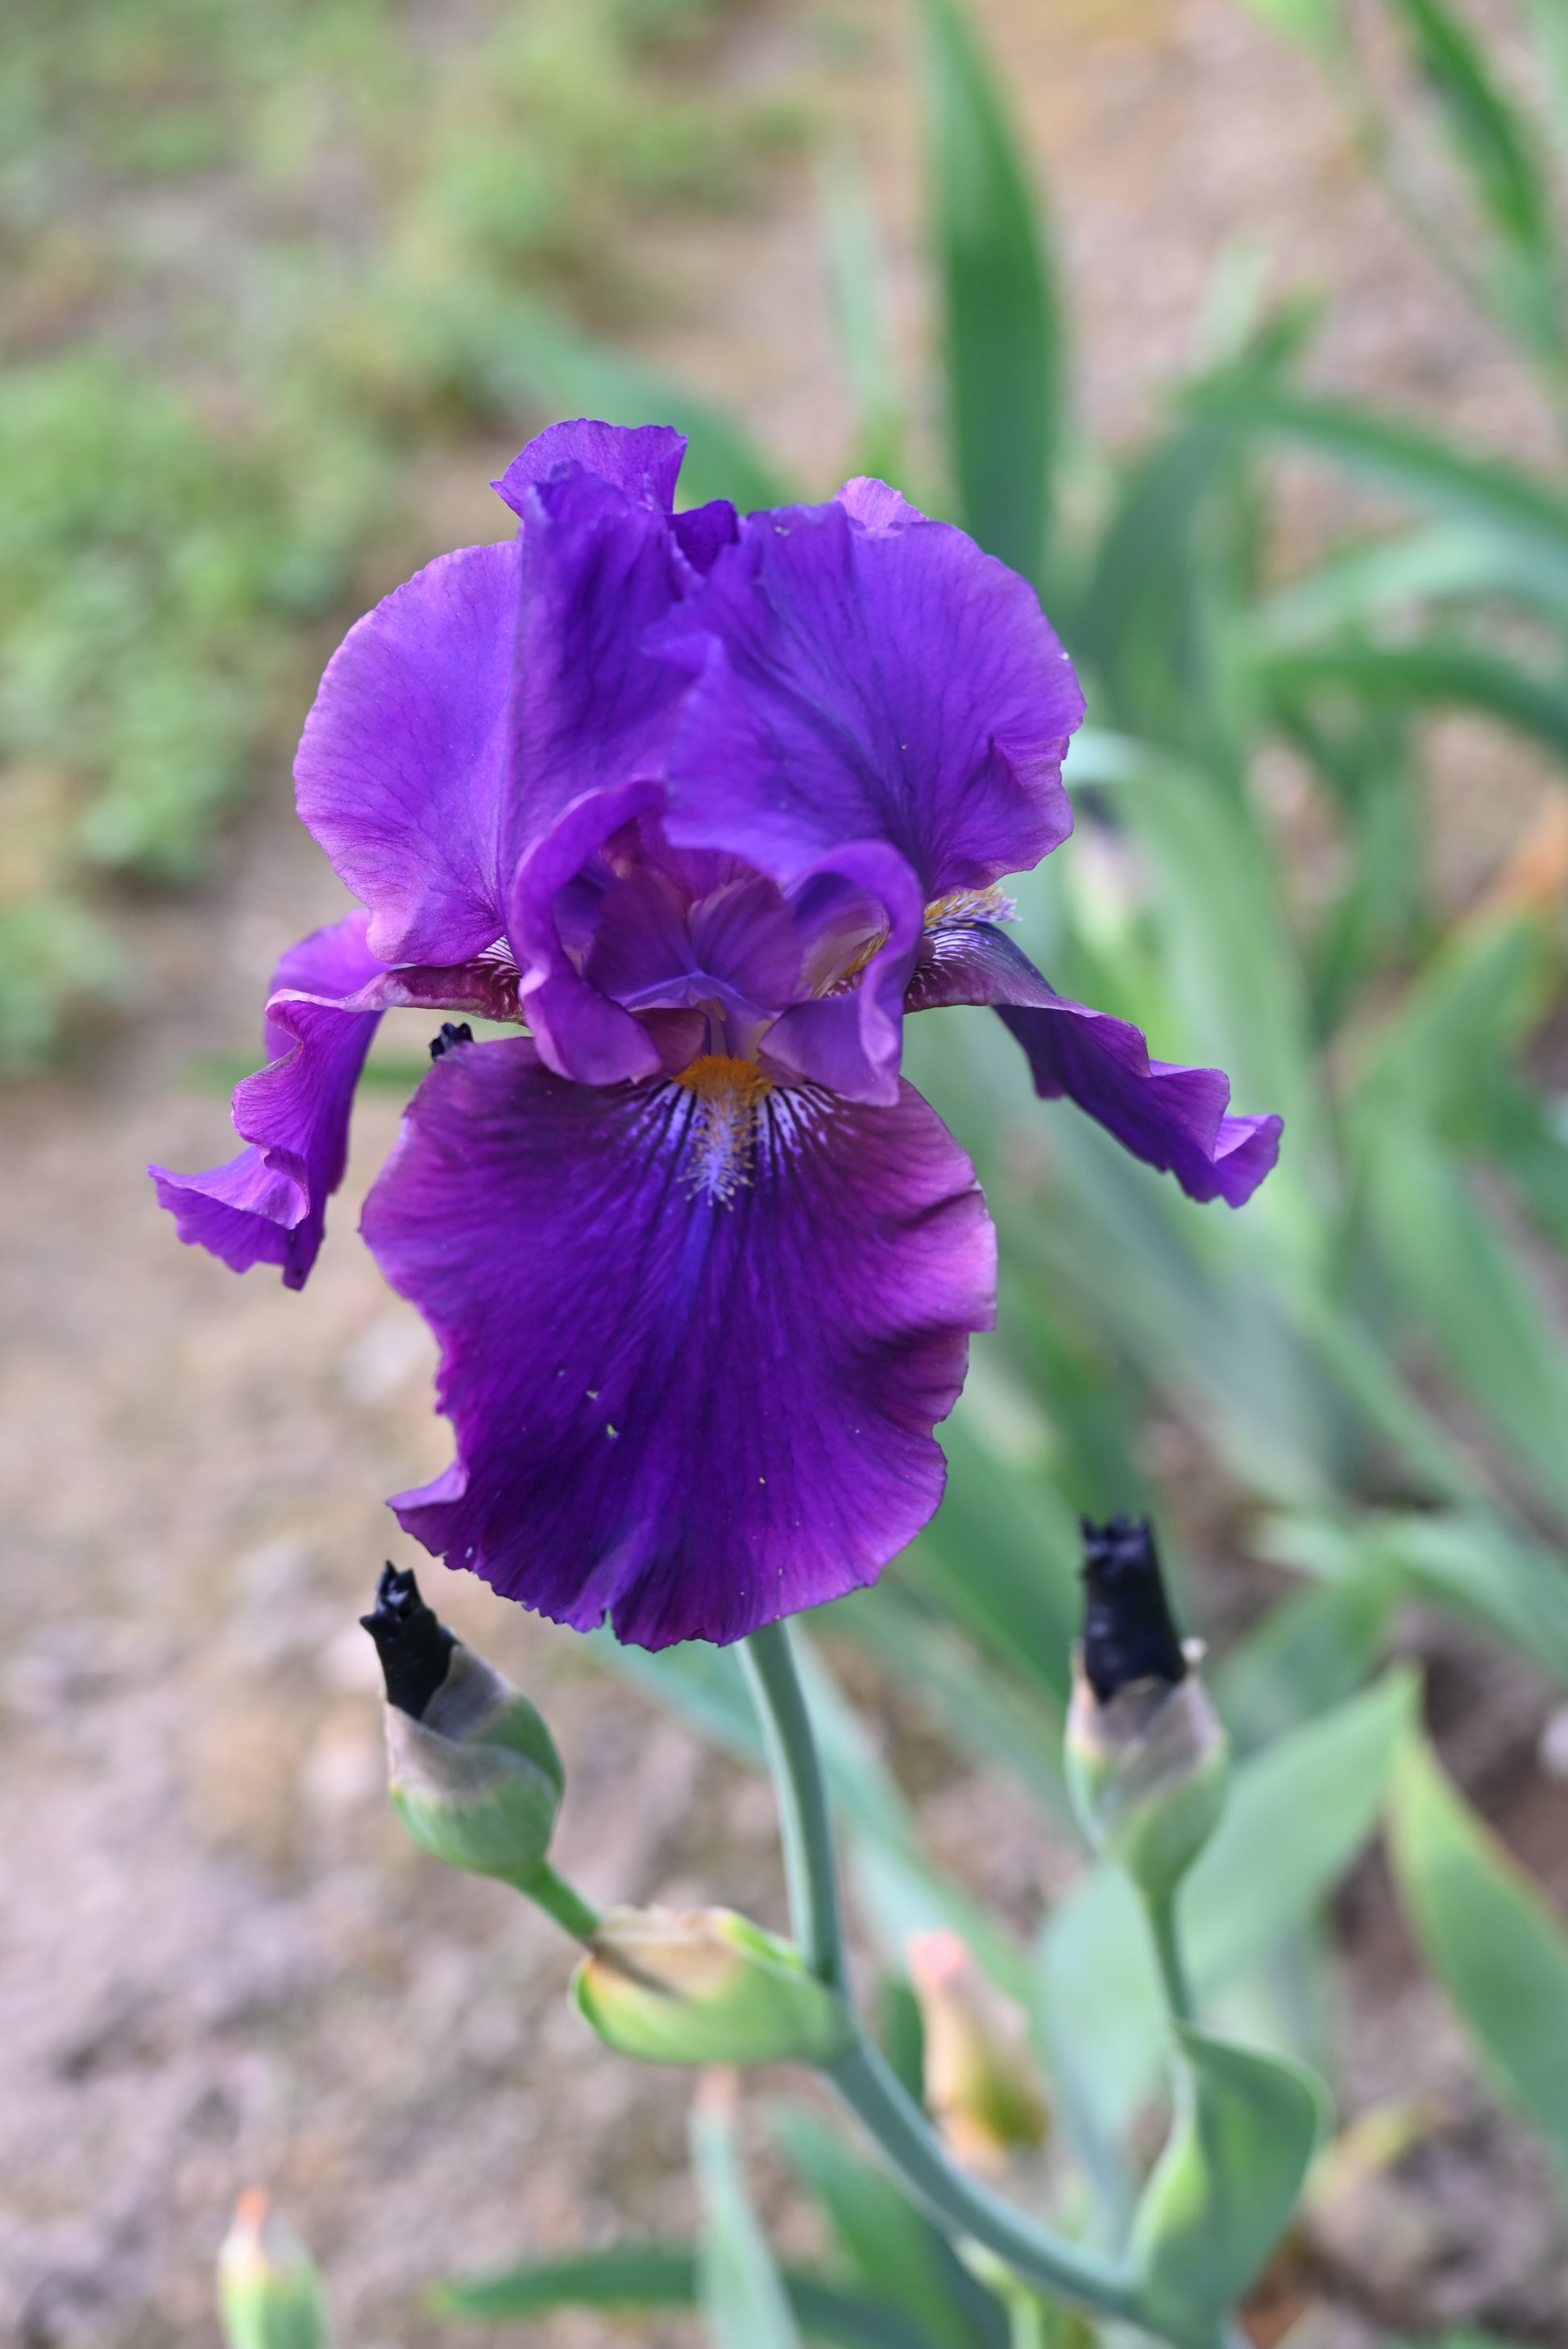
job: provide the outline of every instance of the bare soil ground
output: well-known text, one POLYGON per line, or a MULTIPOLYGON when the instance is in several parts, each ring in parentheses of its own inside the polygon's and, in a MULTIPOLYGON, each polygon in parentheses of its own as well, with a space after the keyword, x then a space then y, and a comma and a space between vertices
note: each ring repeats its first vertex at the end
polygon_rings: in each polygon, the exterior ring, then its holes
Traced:
MULTIPOLYGON (((384 1291, 354 1232, 358 1199, 396 1131, 397 1096, 366 1092, 323 1261, 303 1297, 179 1248, 153 1205, 142 1164, 207 1164, 226 1150, 223 1095, 198 1064, 248 1052, 274 953, 343 900, 291 817, 282 770, 247 828, 232 883, 198 906, 149 911, 144 951, 154 1018, 107 1042, 86 1076, 14 1091, 0 1129, 5 1215, 0 1249, 0 2333, 25 2349, 150 2349, 214 2343, 210 2265, 234 2190, 264 2178, 313 2236, 354 2349, 445 2349, 468 2334, 423 2313, 418 2290, 433 2275, 689 2222, 682 2130, 689 2084, 603 2054, 562 2001, 570 1953, 553 1930, 499 1889, 436 1869, 405 1844, 386 1810, 371 1653, 354 1622, 383 1555, 416 1563, 379 1501, 447 1456, 428 1398, 431 1351, 416 1318, 384 1291)), ((1228 0, 985 0, 980 10, 1049 179, 1082 342, 1082 403, 1102 436, 1131 433, 1186 349, 1205 278, 1227 238, 1264 238, 1282 283, 1316 282, 1333 296, 1320 364, 1332 380, 1396 391, 1509 446, 1541 432, 1509 371, 1367 190, 1309 71, 1228 0)), ((1418 2162, 1350 2193, 1278 2283, 1275 2314, 1318 2304, 1327 2344, 1478 2319, 1525 2339, 1568 2340, 1568 2256, 1542 2163, 1490 2105, 1405 1953, 1372 1870, 1347 1905, 1347 2071, 1352 2106, 1419 2093, 1441 2116, 1418 2162)), ((781 1891, 765 1790, 590 1663, 579 1644, 432 1565, 433 1593, 456 1627, 540 1693, 568 1761, 562 1863, 600 1897, 727 1899, 778 1921, 781 1891)), ((648 352, 738 407, 807 481, 830 486, 847 434, 828 334, 810 187, 803 171, 765 213, 688 228, 655 254, 648 352)), ((750 25, 717 69, 808 91, 863 141, 894 259, 901 336, 913 352, 923 332, 907 21, 890 0, 860 0, 830 15, 782 7, 750 25)), ((1533 1771, 1541 1695, 1464 1652, 1454 1661, 1460 1719, 1498 1724, 1478 1769, 1548 1872, 1561 1878, 1565 1797, 1533 1771)), ((1003 1790, 955 1774, 925 1804, 934 1842, 1007 1905, 1026 1911, 1062 1863, 1030 1847, 1003 1790)), ((498 451, 476 450, 471 493, 449 467, 422 484, 431 547, 500 529, 480 487, 498 451)), ((618 2324, 563 2314, 536 2333, 553 2349, 695 2339, 677 2320, 618 2324)))

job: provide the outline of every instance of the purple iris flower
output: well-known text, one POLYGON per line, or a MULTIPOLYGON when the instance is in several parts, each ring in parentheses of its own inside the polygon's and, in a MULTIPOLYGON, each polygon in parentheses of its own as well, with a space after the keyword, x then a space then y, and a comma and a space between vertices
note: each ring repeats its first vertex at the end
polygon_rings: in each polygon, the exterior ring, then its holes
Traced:
POLYGON ((426 1547, 554 1619, 654 1648, 694 1636, 721 1642, 870 1581, 936 1508, 945 1468, 932 1431, 958 1397, 972 1333, 994 1320, 995 1236, 971 1163, 898 1068, 903 1012, 947 1003, 993 1004, 1022 1043, 1039 1093, 1068 1097, 1194 1197, 1241 1204, 1275 1160, 1279 1119, 1228 1116, 1225 1076, 1152 1061, 1138 1030, 1058 997, 999 928, 1002 876, 1037 863, 1071 828, 1060 763, 1084 704, 1069 662, 1025 581, 877 481, 852 481, 830 502, 738 516, 726 503, 675 513, 679 435, 574 422, 541 434, 495 485, 521 519, 516 539, 442 557, 356 626, 326 670, 296 761, 299 812, 363 907, 285 956, 266 1009, 267 1066, 236 1091, 237 1158, 194 1176, 152 1171, 183 1239, 304 1282, 344 1165, 351 1097, 379 1016, 396 1005, 449 1014, 361 1226, 387 1280, 422 1310, 442 1346, 438 1399, 457 1434, 452 1467, 391 1506, 426 1547), (525 1026, 515 1039, 471 1041, 461 1014, 525 1026))

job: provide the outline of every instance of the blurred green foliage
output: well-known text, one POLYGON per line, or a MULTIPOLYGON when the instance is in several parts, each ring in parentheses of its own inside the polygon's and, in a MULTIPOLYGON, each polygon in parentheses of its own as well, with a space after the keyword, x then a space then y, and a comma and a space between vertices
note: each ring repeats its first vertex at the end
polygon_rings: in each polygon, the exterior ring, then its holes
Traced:
POLYGON ((7 13, 0 91, 0 1070, 30 1066, 57 1042, 76 1009, 133 999, 111 917, 127 887, 184 885, 208 870, 224 816, 262 771, 283 771, 333 616, 421 552, 407 521, 407 479, 425 453, 502 419, 521 433, 552 407, 646 400, 593 337, 606 320, 637 316, 650 297, 627 226, 653 208, 744 202, 764 155, 793 131, 778 108, 724 102, 679 66, 723 20, 731 0, 488 0, 446 16, 404 0, 20 0, 7 13))
MULTIPOLYGON (((897 1570, 822 1617, 825 1652, 866 1648, 954 1747, 1061 1814, 1054 1764, 1078 1596, 1077 1510, 1153 1507, 1200 1626, 1216 1586, 1199 1560, 1239 1560, 1213 1682, 1242 1758, 1229 1816, 1181 1894, 1181 1926, 1205 2017, 1243 2040, 1331 2066, 1326 1903, 1386 1818, 1415 1933, 1502 2094, 1561 2147, 1559 2084, 1542 2051, 1562 2036, 1568 1933, 1418 1756, 1412 1723, 1409 1601, 1435 1602, 1508 1644, 1536 1679, 1535 1719, 1568 1677, 1568 1347, 1561 1308, 1568 1215, 1568 1101, 1562 1083, 1568 869, 1568 491, 1555 464, 1504 460, 1386 409, 1313 389, 1311 312, 1238 304, 1144 443, 1117 459, 1088 444, 1061 403, 1066 324, 1029 180, 987 65, 950 0, 923 0, 932 271, 943 318, 944 443, 921 450, 922 398, 899 385, 881 328, 870 211, 839 160, 828 186, 828 246, 861 449, 926 509, 953 513, 1034 577, 1087 682, 1090 719, 1069 760, 1078 837, 1017 887, 1023 944, 1063 991, 1140 1021, 1158 1054, 1228 1068, 1239 1109, 1284 1112, 1282 1164, 1243 1214, 1194 1206, 1065 1106, 1033 1102, 1011 1038, 966 1010, 911 1020, 904 1063, 975 1156, 1001 1232, 1002 1317, 947 1427, 948 1497, 897 1570), (1470 768, 1477 815, 1501 767, 1535 781, 1524 833, 1460 895, 1439 885, 1433 721, 1457 709, 1484 722, 1470 768), (1328 525, 1306 546, 1284 534, 1277 459, 1311 464, 1328 525), (1007 315, 965 328, 977 287, 1007 315), (1018 371, 976 363, 1006 342, 1018 371)), ((1366 18, 1325 0, 1253 0, 1336 78, 1368 161, 1403 203, 1414 150, 1449 206, 1434 247, 1504 343, 1547 450, 1563 409, 1558 162, 1568 150, 1568 89, 1552 8, 1522 8, 1514 41, 1542 43, 1533 78, 1481 17, 1439 0, 1378 0, 1397 78, 1362 60, 1366 18)), ((1169 2054, 1153 1954, 1126 1882, 1091 1868, 1026 1948, 925 1855, 903 1799, 820 1663, 812 1694, 859 1902, 896 1992, 910 1931, 951 1925, 1034 2015, 1075 2168, 1056 2211, 1099 2240, 1125 2241, 1146 2182, 1149 2108, 1169 2054)), ((726 1659, 619 1658, 740 1751, 753 1745, 726 1659)))
MULTIPOLYGON (((974 1011, 911 1021, 907 1064, 975 1155, 1002 1234, 1003 1318, 947 1430, 949 1497, 898 1571, 828 1615, 829 1639, 872 1650, 954 1746, 1059 1812, 1056 1756, 1078 1599, 1076 1511, 1156 1507, 1180 1576, 1205 1551, 1276 1568, 1275 1595, 1225 1640, 1214 1682, 1241 1756, 1232 1815, 1181 1899, 1204 2013, 1245 2040, 1325 2059, 1324 1906, 1391 1804, 1400 1879, 1418 1935, 1497 2080, 1561 2148, 1563 2096, 1549 2066, 1568 1942, 1410 1746, 1410 1682, 1386 1667, 1413 1599, 1447 1608, 1511 1646, 1545 1682, 1568 1682, 1568 1347, 1554 1303, 1568 1233, 1568 1108, 1560 1081, 1568 864, 1568 482, 1382 409, 1314 389, 1310 314, 1236 304, 1143 445, 1113 460, 1073 424, 1063 311, 1041 207, 988 66, 955 0, 920 0, 944 440, 932 449, 883 333, 872 210, 841 157, 827 182, 828 240, 859 454, 1034 576, 1088 685, 1091 719, 1069 762, 1079 835, 1019 889, 1022 941, 1064 991, 1140 1021, 1158 1053, 1228 1068, 1240 1108, 1285 1112, 1282 1165, 1242 1216, 1194 1207, 1066 1107, 1034 1103, 1015 1044, 974 1011), (1485 890, 1459 905, 1434 882, 1433 720, 1457 709, 1486 721, 1474 792, 1511 736, 1557 792, 1485 890), (1281 451, 1317 469, 1328 543, 1284 543, 1275 486, 1281 451)), ((0 240, 15 282, 0 378, 3 1050, 15 1061, 45 1050, 71 996, 116 985, 96 875, 188 878, 254 762, 310 626, 396 535, 399 483, 432 440, 552 407, 669 418, 694 434, 688 492, 765 502, 775 484, 739 428, 610 353, 598 331, 639 297, 616 255, 624 208, 730 195, 777 123, 649 92, 650 55, 701 35, 723 0, 477 7, 459 29, 383 0, 43 8, 16 16, 0 137, 0 240)), ((1545 442, 1566 414, 1560 176, 1568 150, 1568 67, 1554 0, 1517 6, 1508 45, 1458 0, 1375 0, 1393 72, 1363 55, 1364 17, 1332 0, 1252 0, 1336 80, 1366 156, 1534 388, 1545 442)), ((910 1930, 948 1924, 1034 2016, 1074 2167, 1058 2214, 1114 2243, 1131 2225, 1164 2049, 1153 1963, 1125 1884, 1092 1868, 1027 1941, 928 1858, 902 1792, 820 1660, 811 1694, 860 1903, 895 1987, 910 1930)), ((907 2250, 872 2254, 868 2228, 830 2282, 746 2270, 778 2335, 908 2344, 907 2250)), ((475 2286, 472 2313, 522 2314, 566 2298, 688 2302, 701 2288, 700 2259, 641 2249, 475 2286)), ((731 1658, 710 1651, 617 1659, 743 1752, 756 1738, 731 1658)), ((997 2336, 1001 2304, 953 2301, 974 2339, 997 2336)), ((784 2150, 812 2189, 822 2147, 786 2127, 784 2150)))

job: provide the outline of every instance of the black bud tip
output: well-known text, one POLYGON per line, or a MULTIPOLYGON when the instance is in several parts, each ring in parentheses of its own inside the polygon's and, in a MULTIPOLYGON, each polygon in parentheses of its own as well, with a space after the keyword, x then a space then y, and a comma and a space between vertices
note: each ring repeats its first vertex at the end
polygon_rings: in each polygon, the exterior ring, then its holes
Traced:
POLYGON ((456 1640, 421 1599, 413 1571, 398 1571, 388 1561, 378 1580, 374 1611, 359 1619, 376 1643, 383 1672, 387 1702, 418 1721, 446 1678, 456 1640))
POLYGON ((1188 1667, 1170 1611, 1150 1522, 1118 1515, 1101 1526, 1082 1518, 1086 1599, 1083 1649, 1085 1671, 1098 1701, 1108 1703, 1119 1689, 1135 1680, 1155 1678, 1173 1686, 1186 1676, 1188 1667))
POLYGON ((474 1040, 470 1025, 466 1021, 455 1024, 449 1021, 444 1021, 438 1036, 431 1040, 428 1048, 432 1062, 438 1061, 457 1044, 470 1043, 474 1040))

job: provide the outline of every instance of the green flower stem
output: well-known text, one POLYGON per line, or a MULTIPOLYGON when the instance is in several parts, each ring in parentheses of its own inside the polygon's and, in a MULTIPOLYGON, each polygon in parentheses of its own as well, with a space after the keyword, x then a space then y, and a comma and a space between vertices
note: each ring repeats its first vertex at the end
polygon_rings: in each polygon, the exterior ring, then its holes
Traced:
POLYGON ((1104 2316, 1135 2316, 1134 2282, 1124 2267, 1032 2221, 952 2163, 922 2110, 910 2096, 863 2030, 850 2051, 825 2069, 838 2091, 931 2215, 949 2230, 970 2237, 1000 2258, 1020 2277, 1052 2294, 1104 2316))
POLYGON ((556 1920, 569 1935, 586 1943, 598 1930, 600 1915, 554 1868, 545 1861, 535 1869, 507 1879, 556 1920))
POLYGON ((1146 1895, 1145 1905, 1169 2009, 1173 2020, 1188 2025, 1197 2020, 1177 1927, 1174 1889, 1161 1895, 1146 1895))
POLYGON ((811 1970, 828 1985, 847 1996, 848 1984, 830 1807, 810 1718, 798 1674, 786 1625, 781 1619, 764 1627, 740 1642, 740 1657, 762 1729, 779 1806, 789 1908, 796 1937, 811 1970))
MULTIPOLYGON (((908 2095, 858 2021, 851 2047, 825 2068, 837 2090, 921 2202, 941 2225, 984 2246, 1028 2282, 1097 2314, 1131 2318, 1136 2311, 1133 2280, 1121 2266, 1033 2222, 953 2164, 922 2109, 908 2095)), ((748 1638, 741 1651, 767 1744, 779 1804, 792 1918, 797 1939, 816 1972, 849 2003, 829 1806, 811 1723, 794 1666, 786 1624, 779 1621, 748 1638)))

